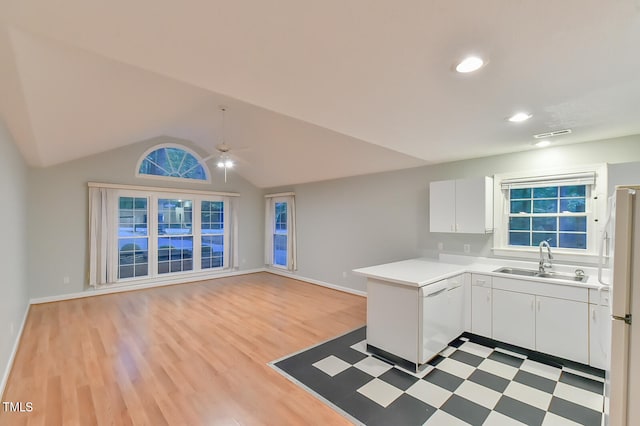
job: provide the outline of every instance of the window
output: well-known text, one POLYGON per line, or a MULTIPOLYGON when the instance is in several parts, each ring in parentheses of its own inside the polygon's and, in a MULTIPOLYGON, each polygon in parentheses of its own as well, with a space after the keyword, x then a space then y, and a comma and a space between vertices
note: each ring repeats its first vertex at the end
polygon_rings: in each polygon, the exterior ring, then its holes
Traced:
POLYGON ((148 275, 148 228, 147 223, 148 207, 148 199, 145 197, 119 197, 119 204, 118 250, 118 275, 122 278, 138 277, 148 275))
POLYGON ((554 250, 554 256, 561 260, 577 260, 590 261, 584 256, 596 257, 600 227, 599 219, 606 215, 606 165, 593 166, 577 167, 567 170, 539 173, 514 173, 495 176, 496 191, 494 211, 495 230, 494 235, 494 253, 498 255, 525 257, 537 257, 539 243, 546 240, 554 250))
POLYGON ((237 265, 235 221, 235 194, 213 193, 201 191, 193 192, 174 189, 161 190, 137 187, 133 189, 120 185, 90 187, 90 285, 95 285, 134 280, 150 279, 178 274, 185 275, 232 268, 237 265))
POLYGON ((266 265, 289 270, 295 270, 297 261, 295 235, 295 202, 293 194, 276 194, 266 196, 266 222, 265 227, 266 231, 265 240, 266 265))
POLYGON ((288 237, 287 224, 287 201, 275 202, 275 214, 273 240, 273 264, 277 266, 287 267, 287 241, 288 237))
POLYGON ((158 201, 158 230, 157 245, 158 249, 157 264, 157 273, 162 274, 173 272, 191 271, 194 267, 193 260, 193 200, 172 199, 160 198, 158 201))
POLYGON ((553 247, 587 250, 587 215, 586 211, 588 185, 573 185, 569 186, 555 186, 509 189, 509 246, 538 246, 542 241, 546 241, 553 247))
POLYGON ((201 264, 203 269, 223 267, 224 243, 224 215, 224 203, 219 201, 202 201, 201 216, 201 243, 202 247, 201 258, 201 264))
POLYGON ((137 176, 158 177, 173 179, 185 179, 208 182, 209 180, 209 174, 205 163, 194 153, 183 147, 170 145, 155 147, 148 151, 142 156, 137 169, 137 176))

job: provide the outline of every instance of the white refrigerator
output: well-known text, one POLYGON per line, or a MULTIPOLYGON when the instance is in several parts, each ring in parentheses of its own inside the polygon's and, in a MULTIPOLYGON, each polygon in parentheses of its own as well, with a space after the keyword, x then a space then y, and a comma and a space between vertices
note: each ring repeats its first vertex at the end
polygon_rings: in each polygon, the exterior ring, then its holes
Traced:
POLYGON ((611 303, 611 364, 607 376, 606 390, 609 406, 607 423, 612 426, 640 425, 640 198, 640 186, 619 186, 616 190, 615 198, 614 229, 613 279, 611 303))

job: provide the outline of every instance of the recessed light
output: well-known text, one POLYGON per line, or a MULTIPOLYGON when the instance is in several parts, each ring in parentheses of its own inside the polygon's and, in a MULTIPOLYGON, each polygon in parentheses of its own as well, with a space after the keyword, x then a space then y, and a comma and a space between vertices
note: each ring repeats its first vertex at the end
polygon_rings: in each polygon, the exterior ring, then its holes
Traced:
POLYGON ((469 73, 477 70, 484 65, 484 61, 480 58, 476 56, 469 56, 460 62, 455 68, 457 72, 462 73, 469 73))
POLYGON ((515 114, 508 118, 508 121, 512 122, 516 122, 516 123, 525 121, 531 118, 532 114, 527 113, 523 112, 519 112, 515 114))
POLYGON ((543 140, 536 143, 535 142, 535 146, 542 148, 545 147, 549 146, 551 143, 551 142, 547 140, 543 140))

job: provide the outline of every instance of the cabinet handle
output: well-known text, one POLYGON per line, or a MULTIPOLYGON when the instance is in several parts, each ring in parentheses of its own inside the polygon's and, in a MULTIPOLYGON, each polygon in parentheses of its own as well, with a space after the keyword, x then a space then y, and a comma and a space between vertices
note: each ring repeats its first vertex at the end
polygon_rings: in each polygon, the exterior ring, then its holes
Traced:
POLYGON ((537 311, 540 312, 541 304, 541 302, 539 301, 537 301, 537 311))
POLYGON ((534 311, 534 302, 532 299, 531 306, 531 310, 534 311))
POLYGON ((592 312, 592 318, 595 322, 596 318, 596 312, 595 308, 592 312))
POLYGON ((477 285, 482 285, 486 284, 486 280, 477 279, 476 281, 477 285))

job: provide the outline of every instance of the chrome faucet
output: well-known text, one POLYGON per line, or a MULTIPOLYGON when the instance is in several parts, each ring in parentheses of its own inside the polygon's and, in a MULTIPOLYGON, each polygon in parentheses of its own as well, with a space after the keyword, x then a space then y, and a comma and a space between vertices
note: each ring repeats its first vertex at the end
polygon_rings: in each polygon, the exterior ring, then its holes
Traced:
POLYGON ((547 240, 545 240, 540 242, 539 247, 540 256, 539 265, 539 273, 546 273, 545 268, 550 268, 553 266, 551 261, 553 258, 551 251, 551 248, 547 240), (547 259, 545 262, 545 258, 543 250, 545 246, 547 250, 547 259))

